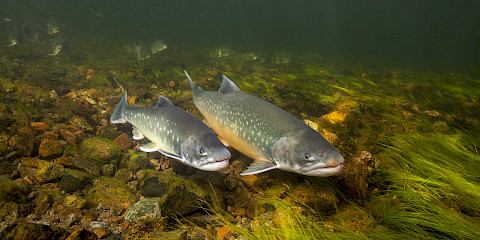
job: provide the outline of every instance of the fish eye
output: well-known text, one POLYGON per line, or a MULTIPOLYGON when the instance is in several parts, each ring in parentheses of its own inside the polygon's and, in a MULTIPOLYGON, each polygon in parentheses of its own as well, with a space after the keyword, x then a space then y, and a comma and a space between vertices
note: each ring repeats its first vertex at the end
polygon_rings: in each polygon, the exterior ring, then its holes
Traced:
POLYGON ((311 159, 311 155, 309 153, 305 153, 304 155, 304 159, 308 161, 312 160, 311 159))
POLYGON ((200 156, 206 156, 207 155, 207 151, 203 148, 199 148, 198 153, 200 156))

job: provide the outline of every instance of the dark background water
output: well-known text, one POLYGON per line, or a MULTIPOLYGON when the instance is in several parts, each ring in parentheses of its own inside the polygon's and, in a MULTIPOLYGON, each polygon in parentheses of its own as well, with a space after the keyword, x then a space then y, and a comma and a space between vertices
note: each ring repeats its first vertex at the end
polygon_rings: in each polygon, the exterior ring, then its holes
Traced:
POLYGON ((161 39, 171 46, 179 43, 205 47, 216 47, 223 46, 246 51, 260 51, 264 52, 284 50, 302 53, 317 53, 329 58, 398 63, 410 63, 441 68, 477 68, 480 64, 480 1, 428 0, 411 0, 397 1, 381 0, 347 1, 329 0, 269 0, 244 0, 240 1, 226 0, 155 0, 133 1, 108 0, 66 1, 39 0, 0 0, 1 27, 2 46, 8 43, 8 34, 16 24, 27 22, 31 24, 44 23, 50 19, 57 21, 65 37, 79 41, 92 41, 92 44, 106 44, 117 40, 132 41, 147 39, 161 39))

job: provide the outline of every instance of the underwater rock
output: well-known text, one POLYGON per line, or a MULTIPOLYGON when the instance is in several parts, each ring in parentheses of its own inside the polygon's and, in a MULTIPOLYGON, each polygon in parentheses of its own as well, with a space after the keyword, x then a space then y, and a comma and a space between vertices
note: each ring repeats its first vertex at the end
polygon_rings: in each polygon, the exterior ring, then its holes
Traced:
POLYGON ((321 117, 321 121, 322 120, 334 125, 344 125, 347 117, 349 114, 349 112, 347 111, 335 111, 321 117))
POLYGON ((343 185, 346 192, 352 198, 358 201, 360 201, 366 198, 368 191, 368 187, 367 178, 374 173, 376 165, 375 159, 373 158, 372 154, 366 151, 359 151, 356 155, 351 162, 345 162, 343 171, 338 175, 338 178, 343 185))
POLYGON ((109 177, 113 177, 116 172, 117 168, 115 164, 106 164, 102 166, 101 170, 103 175, 109 177))
POLYGON ((22 217, 22 214, 21 207, 18 203, 12 202, 0 202, 0 232, 6 227, 14 223, 20 218, 22 217))
POLYGON ((53 162, 40 160, 38 165, 38 169, 36 173, 36 178, 39 182, 43 183, 51 181, 59 178, 63 176, 64 174, 64 169, 63 165, 56 163, 53 162))
POLYGON ((86 195, 87 199, 90 199, 93 203, 97 204, 101 203, 105 206, 112 206, 116 208, 121 208, 124 203, 131 204, 135 203, 137 199, 135 192, 127 185, 114 179, 106 177, 99 177, 94 181, 93 186, 86 195))
POLYGON ((152 198, 146 197, 137 202, 129 207, 126 211, 124 215, 125 219, 125 221, 130 222, 135 222, 150 218, 161 218, 161 215, 159 203, 159 198, 155 198, 155 197, 152 198))
POLYGON ((172 88, 175 87, 176 84, 175 81, 170 81, 168 84, 168 86, 172 88))
POLYGON ((233 236, 233 231, 229 228, 227 226, 223 226, 217 231, 216 236, 217 238, 223 240, 227 240, 232 238, 233 236))
POLYGON ((53 139, 47 138, 45 138, 41 143, 38 150, 40 155, 44 157, 49 157, 61 154, 62 152, 62 145, 57 141, 53 139))
POLYGON ((62 229, 57 227, 40 224, 34 223, 23 223, 19 222, 7 227, 5 230, 0 233, 0 239, 24 239, 47 240, 55 240, 66 239, 68 235, 66 231, 62 229))
POLYGON ((41 192, 38 196, 34 201, 35 205, 35 207, 33 215, 35 219, 39 219, 47 212, 51 205, 53 201, 53 199, 51 195, 45 192, 41 192))
POLYGON ((158 172, 150 170, 145 173, 144 179, 140 181, 139 188, 141 192, 149 196, 161 196, 159 202, 162 215, 168 217, 185 215, 198 210, 206 205, 213 197, 209 196, 208 192, 194 182, 181 177, 176 176, 175 173, 166 171, 164 172, 158 172), (163 188, 165 185, 165 192, 158 188, 163 188))
POLYGON ((98 164, 102 165, 108 163, 118 157, 120 150, 117 144, 110 140, 101 138, 97 138, 89 138, 83 141, 80 147, 82 153, 86 155, 95 160, 98 164))
POLYGON ((31 122, 31 126, 33 130, 38 131, 45 131, 47 129, 48 125, 46 123, 42 122, 31 122))
POLYGON ((19 152, 22 156, 31 156, 35 148, 35 134, 31 129, 23 127, 18 130, 18 133, 11 138, 9 139, 8 144, 10 148, 10 151, 15 151, 19 152))
POLYGON ((338 111, 345 111, 354 110, 358 108, 359 106, 358 102, 354 101, 350 99, 344 98, 342 98, 338 100, 335 105, 335 109, 338 111))
POLYGON ((130 170, 133 172, 137 172, 142 169, 151 169, 152 165, 149 159, 147 154, 144 152, 140 152, 134 149, 129 149, 126 153, 122 154, 122 158, 118 166, 120 168, 125 168, 130 170))
POLYGON ((101 170, 95 163, 88 159, 82 158, 74 158, 64 155, 63 156, 54 160, 57 163, 64 165, 64 166, 80 170, 89 174, 91 174, 95 176, 100 176, 101 172, 101 170))
POLYGON ((68 123, 74 126, 83 131, 93 131, 93 128, 84 117, 78 116, 73 116, 73 117, 68 123))
POLYGON ((76 191, 77 191, 84 189, 89 183, 90 185, 91 180, 94 176, 85 172, 73 169, 65 169, 65 171, 64 175, 58 183, 58 187, 66 192, 70 194, 76 191))
POLYGON ((0 176, 0 202, 7 202, 14 201, 18 202, 24 199, 26 193, 27 194, 28 193, 28 189, 26 189, 17 184, 11 179, 7 177, 3 176, 0 176))
POLYGON ((130 137, 125 133, 123 133, 113 140, 119 147, 122 152, 125 149, 130 148, 132 145, 132 141, 130 137))
POLYGON ((338 136, 334 133, 332 133, 324 129, 322 129, 322 131, 320 133, 328 142, 335 146, 336 146, 341 143, 341 141, 338 136))
POLYGON ((131 180, 134 176, 133 172, 127 169, 120 169, 115 173, 114 177, 116 180, 121 182, 126 183, 131 180))
POLYGON ((329 213, 335 210, 336 205, 340 204, 340 201, 334 189, 328 184, 324 182, 319 182, 312 185, 306 183, 302 183, 294 187, 294 188, 291 194, 292 196, 292 201, 297 201, 301 204, 305 204, 313 209, 320 211, 322 213, 329 213))
POLYGON ((143 185, 141 189, 141 192, 143 196, 148 197, 159 197, 163 196, 166 192, 166 184, 163 182, 159 182, 158 178, 156 177, 149 177, 143 181, 143 185))
POLYGON ((93 105, 85 99, 84 98, 80 98, 80 99, 75 100, 75 112, 79 114, 88 115, 93 114, 95 111, 95 109, 93 105))
POLYGON ((64 128, 59 129, 59 132, 62 137, 68 142, 76 144, 78 144, 86 138, 86 136, 84 132, 78 128, 72 125, 69 125, 64 128))
POLYGON ((68 207, 79 208, 77 209, 82 209, 86 206, 87 202, 87 200, 82 197, 74 195, 68 195, 70 196, 66 196, 63 202, 64 205, 68 207))
POLYGON ((38 168, 39 159, 35 157, 31 158, 27 157, 23 157, 15 161, 20 161, 20 162, 27 167, 36 168, 38 168))

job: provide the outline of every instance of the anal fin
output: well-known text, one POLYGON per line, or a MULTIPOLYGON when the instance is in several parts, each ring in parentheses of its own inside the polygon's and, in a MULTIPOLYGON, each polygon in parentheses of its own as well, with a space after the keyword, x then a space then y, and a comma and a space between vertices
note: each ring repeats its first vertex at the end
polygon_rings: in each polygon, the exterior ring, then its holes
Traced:
POLYGON ((142 151, 146 152, 150 152, 159 151, 159 149, 155 143, 153 142, 151 142, 146 144, 142 146, 141 145, 139 149, 142 151))
POLYGON ((262 161, 256 160, 251 164, 249 165, 247 169, 240 174, 240 175, 244 176, 245 175, 251 175, 260 173, 275 169, 279 167, 275 164, 269 161, 262 161))

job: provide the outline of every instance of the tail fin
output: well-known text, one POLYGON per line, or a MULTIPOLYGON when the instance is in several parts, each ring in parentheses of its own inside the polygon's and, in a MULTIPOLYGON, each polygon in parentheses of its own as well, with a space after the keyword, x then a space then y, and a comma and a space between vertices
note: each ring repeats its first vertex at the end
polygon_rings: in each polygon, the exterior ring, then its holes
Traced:
POLYGON ((184 72, 186 75, 190 84, 192 91, 192 92, 194 96, 199 92, 203 90, 199 87, 195 86, 195 85, 192 80, 188 73, 185 70, 184 72))
POLYGON ((117 124, 118 123, 125 123, 128 122, 124 119, 123 118, 123 114, 122 114, 125 108, 128 107, 127 92, 125 91, 120 102, 118 104, 110 118, 111 123, 117 124))

